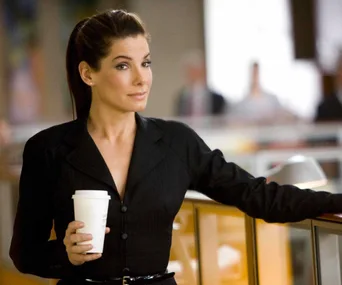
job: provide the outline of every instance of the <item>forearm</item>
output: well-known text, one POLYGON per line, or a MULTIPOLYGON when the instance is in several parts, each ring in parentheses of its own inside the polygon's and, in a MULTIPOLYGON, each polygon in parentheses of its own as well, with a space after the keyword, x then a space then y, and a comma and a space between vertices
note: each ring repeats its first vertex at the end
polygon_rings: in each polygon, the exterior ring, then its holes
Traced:
POLYGON ((318 192, 307 189, 303 190, 290 185, 281 186, 275 183, 266 184, 265 179, 260 178, 252 180, 248 183, 237 185, 230 187, 221 186, 214 189, 207 189, 203 192, 213 199, 224 204, 232 205, 237 207, 242 211, 252 217, 262 219, 268 222, 275 222, 279 223, 294 222, 317 217, 325 213, 335 213, 342 212, 342 194, 333 194, 326 192, 318 192))
POLYGON ((290 185, 285 185, 281 186, 275 183, 265 184, 267 183, 262 183, 255 189, 251 189, 254 193, 250 195, 249 200, 243 201, 240 206, 247 214, 254 217, 263 219, 268 222, 295 222, 311 218, 315 218, 325 213, 337 213, 342 212, 342 194, 334 194, 327 192, 319 191, 315 191, 307 189, 303 190, 290 185))

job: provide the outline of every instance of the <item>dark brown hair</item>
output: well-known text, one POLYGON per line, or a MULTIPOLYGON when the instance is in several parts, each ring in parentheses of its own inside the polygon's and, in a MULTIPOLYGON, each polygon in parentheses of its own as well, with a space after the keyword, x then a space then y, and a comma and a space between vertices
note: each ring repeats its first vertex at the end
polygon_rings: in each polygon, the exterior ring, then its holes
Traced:
POLYGON ((88 85, 84 83, 79 73, 78 67, 80 62, 84 61, 88 63, 90 67, 96 70, 100 69, 100 60, 108 55, 113 40, 118 39, 122 39, 133 36, 144 35, 148 40, 149 36, 141 20, 137 15, 121 10, 109 10, 84 19, 77 23, 70 36, 67 48, 66 57, 66 65, 68 85, 73 104, 73 110, 76 114, 77 118, 84 118, 88 117, 92 99, 91 89, 88 85))

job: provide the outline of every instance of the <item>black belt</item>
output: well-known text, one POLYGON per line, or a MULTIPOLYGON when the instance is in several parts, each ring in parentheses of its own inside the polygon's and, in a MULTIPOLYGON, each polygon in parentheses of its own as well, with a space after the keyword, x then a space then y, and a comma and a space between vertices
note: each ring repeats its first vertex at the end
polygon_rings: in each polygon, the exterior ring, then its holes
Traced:
POLYGON ((85 284, 91 284, 95 285, 96 284, 117 285, 121 284, 122 285, 127 285, 131 284, 135 285, 144 284, 151 284, 164 280, 171 278, 176 274, 172 272, 173 273, 164 273, 151 275, 143 276, 137 276, 133 277, 129 276, 125 276, 117 278, 111 278, 102 280, 92 279, 86 279, 84 280, 85 284))

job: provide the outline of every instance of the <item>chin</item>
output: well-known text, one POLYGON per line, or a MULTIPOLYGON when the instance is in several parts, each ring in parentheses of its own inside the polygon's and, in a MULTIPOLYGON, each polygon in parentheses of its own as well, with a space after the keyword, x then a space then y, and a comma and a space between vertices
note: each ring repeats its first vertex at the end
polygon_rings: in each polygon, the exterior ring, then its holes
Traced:
POLYGON ((141 102, 137 104, 134 104, 134 106, 132 106, 132 111, 137 112, 141 112, 145 110, 146 108, 147 102, 145 101, 146 102, 141 102))
POLYGON ((138 106, 130 108, 126 108, 125 107, 124 112, 141 112, 145 111, 146 107, 146 105, 142 106, 139 106, 138 108, 138 106))
POLYGON ((146 107, 146 105, 143 106, 135 108, 134 109, 133 111, 136 112, 141 112, 145 111, 146 107))

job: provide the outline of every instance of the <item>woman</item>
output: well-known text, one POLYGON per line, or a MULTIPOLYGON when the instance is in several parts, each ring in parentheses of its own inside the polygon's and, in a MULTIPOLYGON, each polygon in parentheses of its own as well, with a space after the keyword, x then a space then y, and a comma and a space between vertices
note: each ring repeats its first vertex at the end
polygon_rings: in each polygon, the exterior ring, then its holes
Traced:
POLYGON ((47 129, 32 137, 25 146, 20 184, 20 196, 10 254, 17 268, 22 272, 49 278, 62 279, 61 284, 176 284, 172 273, 166 273, 171 242, 173 220, 181 205, 187 189, 194 189, 219 202, 237 207, 251 216, 271 222, 284 222, 297 221, 327 213, 342 212, 342 195, 323 192, 303 191, 291 186, 279 186, 274 183, 266 184, 265 178, 255 178, 235 164, 226 162, 219 150, 212 151, 193 130, 181 123, 141 117, 136 113, 145 109, 152 81, 151 64, 147 33, 142 23, 136 15, 117 10, 95 15, 78 23, 71 34, 67 50, 67 73, 70 90, 76 104, 77 120, 47 129), (75 233, 81 224, 73 220, 73 206, 71 197, 77 189, 96 189, 107 190, 111 196, 107 223, 108 229, 103 254, 82 254, 91 247, 75 244, 80 241, 91 240, 89 236, 75 233), (53 223, 57 239, 48 242, 53 223))

